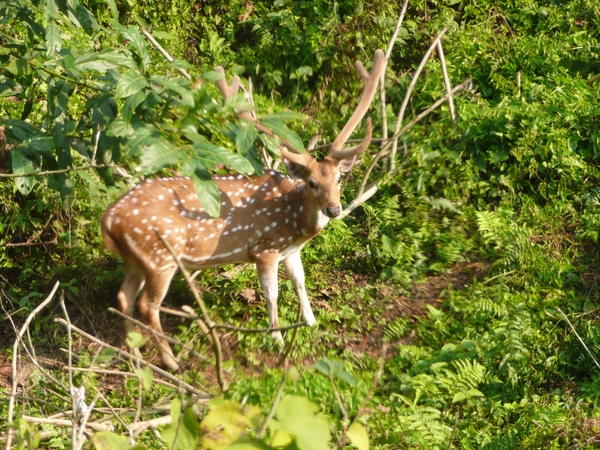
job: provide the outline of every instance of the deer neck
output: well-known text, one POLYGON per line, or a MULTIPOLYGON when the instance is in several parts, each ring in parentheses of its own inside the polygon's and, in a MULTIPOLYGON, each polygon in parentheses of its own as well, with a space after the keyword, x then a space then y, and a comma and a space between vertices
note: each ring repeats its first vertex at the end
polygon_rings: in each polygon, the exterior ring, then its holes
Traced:
POLYGON ((293 193, 291 200, 295 206, 297 217, 297 225, 298 229, 303 236, 309 239, 321 233, 321 232, 328 223, 330 219, 324 214, 314 200, 309 194, 307 185, 303 182, 293 193))

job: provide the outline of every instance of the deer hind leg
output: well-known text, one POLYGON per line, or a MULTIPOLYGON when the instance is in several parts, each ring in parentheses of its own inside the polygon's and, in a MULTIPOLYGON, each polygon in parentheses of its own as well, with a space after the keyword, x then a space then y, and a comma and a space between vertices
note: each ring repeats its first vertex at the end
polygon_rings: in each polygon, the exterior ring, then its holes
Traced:
MULTIPOLYGON (((135 303, 137 295, 144 285, 145 277, 143 273, 139 270, 137 266, 126 264, 125 274, 125 278, 117 295, 120 311, 130 317, 133 317, 134 313, 135 303)), ((125 338, 129 332, 133 331, 133 327, 132 322, 126 319, 123 319, 123 330, 124 328, 125 338)))
POLYGON ((317 322, 312 311, 305 286, 305 277, 302 263, 299 251, 286 258, 283 262, 286 272, 293 284, 297 295, 299 299, 303 317, 307 324, 312 327, 317 322))
MULTIPOLYGON (((163 330, 160 322, 159 311, 158 307, 160 306, 168 290, 171 280, 177 269, 174 267, 169 267, 158 272, 151 273, 147 274, 146 283, 138 303, 138 307, 145 321, 151 328, 159 333, 163 334, 163 330)), ((156 339, 163 363, 165 366, 174 371, 179 371, 179 366, 173 354, 169 344, 164 338, 156 338, 156 339)))
MULTIPOLYGON (((279 324, 277 307, 278 291, 278 266, 279 256, 274 253, 266 253, 261 255, 261 259, 256 262, 257 270, 263 293, 266 300, 269 318, 269 328, 279 328, 279 324)), ((280 343, 284 343, 282 335, 280 331, 272 331, 271 336, 280 343)))

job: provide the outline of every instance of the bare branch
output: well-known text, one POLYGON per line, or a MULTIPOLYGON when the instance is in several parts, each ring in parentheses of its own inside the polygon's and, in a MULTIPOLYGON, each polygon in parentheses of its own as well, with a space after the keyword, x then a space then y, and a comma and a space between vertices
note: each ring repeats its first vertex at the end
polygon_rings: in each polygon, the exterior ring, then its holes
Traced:
MULTIPOLYGON (((48 305, 53 298, 60 284, 58 280, 47 298, 34 309, 29 315, 22 326, 13 345, 12 362, 12 386, 9 401, 7 420, 8 425, 12 424, 16 391, 17 391, 17 362, 19 357, 18 348, 19 341, 21 341, 23 336, 29 325, 36 315, 44 308, 48 305)), ((12 439, 12 434, 8 432, 5 450, 11 449, 12 439)))
MULTIPOLYGON (((173 63, 174 59, 170 56, 158 42, 153 38, 149 32, 142 28, 141 27, 141 31, 144 35, 150 42, 165 58, 169 63, 173 63)), ((177 71, 188 80, 191 80, 191 76, 185 69, 181 68, 176 68, 177 71)))

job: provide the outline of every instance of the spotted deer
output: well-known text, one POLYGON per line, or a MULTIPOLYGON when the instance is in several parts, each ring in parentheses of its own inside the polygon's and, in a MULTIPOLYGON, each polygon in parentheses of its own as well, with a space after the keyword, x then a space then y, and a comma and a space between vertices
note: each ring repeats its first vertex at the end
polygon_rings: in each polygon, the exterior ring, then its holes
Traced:
MULTIPOLYGON (((307 242, 320 233, 330 220, 341 214, 340 193, 340 176, 351 170, 357 156, 369 146, 372 133, 371 122, 367 119, 366 134, 360 145, 350 148, 341 148, 369 109, 385 64, 384 52, 376 50, 373 70, 369 73, 359 61, 356 66, 365 84, 359 104, 351 117, 333 143, 328 155, 320 163, 307 153, 295 153, 281 146, 280 151, 289 176, 266 168, 263 175, 214 175, 213 179, 220 192, 220 218, 212 218, 204 210, 189 178, 173 178, 151 179, 136 185, 105 212, 101 220, 102 234, 107 249, 125 260, 125 278, 118 293, 119 308, 125 315, 132 316, 137 295, 141 291, 138 307, 143 317, 152 329, 162 333, 158 309, 178 268, 173 258, 158 238, 157 232, 169 242, 177 256, 186 268, 195 270, 235 263, 254 263, 267 304, 270 328, 279 328, 277 309, 278 287, 278 264, 282 262, 299 298, 303 319, 312 327, 316 322, 308 299, 300 251, 307 242)), ((157 339, 163 364, 174 371, 180 368, 168 344, 164 339, 157 339)), ((229 86, 223 77, 217 84, 225 98, 236 93, 239 79, 234 79, 229 86)), ((281 331, 273 331, 272 336, 282 342, 281 331)), ((125 320, 125 333, 132 330, 131 322, 125 320)), ((249 113, 240 113, 240 117, 250 118, 249 113)))

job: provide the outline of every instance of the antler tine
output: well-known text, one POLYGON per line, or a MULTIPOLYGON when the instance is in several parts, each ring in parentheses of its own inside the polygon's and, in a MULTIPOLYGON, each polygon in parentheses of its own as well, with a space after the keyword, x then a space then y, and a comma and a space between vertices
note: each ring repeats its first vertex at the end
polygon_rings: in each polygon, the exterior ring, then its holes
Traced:
POLYGON ((332 159, 339 160, 345 159, 358 154, 366 149, 370 142, 371 137, 369 131, 361 144, 355 147, 345 150, 341 150, 342 147, 366 113, 375 95, 378 82, 385 67, 385 56, 383 51, 379 49, 375 51, 373 70, 369 73, 360 61, 356 61, 356 69, 363 79, 365 84, 360 102, 351 117, 333 143, 330 150, 329 155, 332 159))
POLYGON ((225 77, 225 73, 224 69, 220 66, 215 68, 215 70, 224 76, 216 81, 217 86, 221 93, 225 100, 226 99, 234 95, 238 92, 240 85, 240 79, 237 75, 232 78, 231 84, 227 84, 226 78, 225 77))

